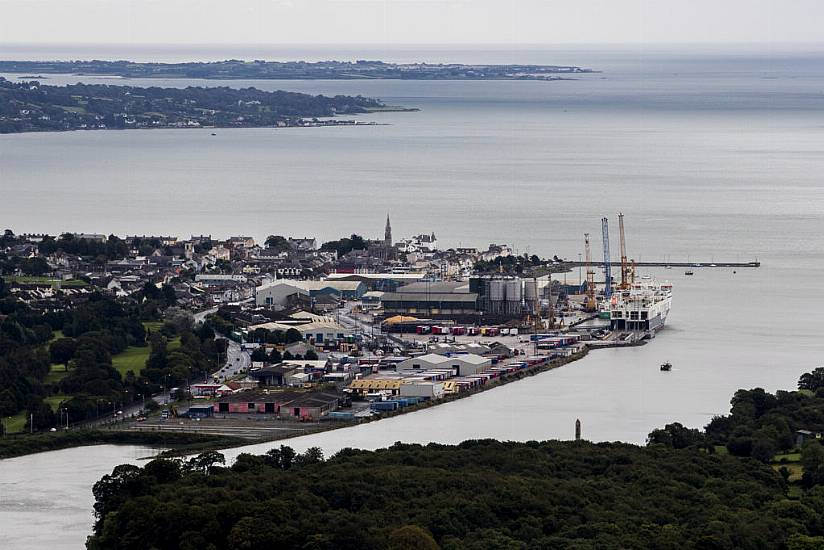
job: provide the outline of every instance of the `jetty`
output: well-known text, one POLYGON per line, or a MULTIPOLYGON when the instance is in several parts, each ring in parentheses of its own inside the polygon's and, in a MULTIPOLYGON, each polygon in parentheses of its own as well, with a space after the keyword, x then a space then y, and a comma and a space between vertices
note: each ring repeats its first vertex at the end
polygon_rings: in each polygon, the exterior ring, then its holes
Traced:
MULTIPOLYGON (((700 262, 694 262, 688 261, 682 262, 650 261, 637 261, 632 264, 636 267, 664 267, 707 268, 724 267, 733 268, 758 268, 762 265, 759 261, 743 262, 716 261, 700 262)), ((570 267, 586 267, 588 263, 581 261, 566 261, 561 264, 570 267)), ((621 262, 609 262, 609 265, 615 267, 621 267, 621 262)), ((593 265, 602 266, 604 262, 593 262, 593 265)))

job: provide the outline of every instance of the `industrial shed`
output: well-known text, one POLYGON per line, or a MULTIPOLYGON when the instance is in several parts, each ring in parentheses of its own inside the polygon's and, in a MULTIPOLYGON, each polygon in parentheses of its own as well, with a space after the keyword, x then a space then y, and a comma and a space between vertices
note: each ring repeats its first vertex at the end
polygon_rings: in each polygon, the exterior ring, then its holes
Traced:
POLYGON ((442 369, 447 368, 452 370, 454 376, 466 376, 473 375, 486 370, 491 367, 492 363, 491 359, 472 354, 464 354, 448 356, 431 353, 425 355, 408 359, 399 363, 396 368, 398 372, 405 371, 424 371, 432 369, 442 369))

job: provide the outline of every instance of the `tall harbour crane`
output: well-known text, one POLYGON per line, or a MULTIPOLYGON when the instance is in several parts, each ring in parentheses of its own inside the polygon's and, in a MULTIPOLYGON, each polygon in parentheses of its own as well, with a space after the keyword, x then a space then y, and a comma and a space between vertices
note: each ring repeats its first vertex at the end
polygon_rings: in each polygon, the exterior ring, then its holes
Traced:
POLYGON ((621 280, 619 288, 623 290, 627 289, 630 285, 629 281, 628 264, 626 252, 626 247, 623 214, 618 213, 619 221, 620 245, 621 263, 621 280))
POLYGON ((595 286, 594 277, 595 273, 592 267, 591 249, 590 244, 589 233, 584 233, 585 245, 585 258, 587 283, 586 296, 584 307, 585 311, 589 312, 593 312, 597 310, 597 303, 595 297, 595 286))
POLYGON ((604 296, 607 300, 611 297, 612 291, 612 283, 611 264, 609 240, 608 220, 605 216, 602 220, 603 253, 605 281, 604 296))

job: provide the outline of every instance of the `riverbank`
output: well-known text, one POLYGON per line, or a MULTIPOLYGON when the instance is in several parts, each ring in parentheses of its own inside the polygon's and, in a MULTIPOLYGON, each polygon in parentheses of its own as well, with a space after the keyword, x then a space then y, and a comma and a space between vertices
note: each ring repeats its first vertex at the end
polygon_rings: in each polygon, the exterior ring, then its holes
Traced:
POLYGON ((10 436, 0 440, 0 460, 28 454, 88 445, 107 444, 141 444, 164 448, 162 456, 183 456, 210 450, 216 450, 288 439, 299 436, 313 434, 377 422, 381 420, 435 407, 479 394, 568 364, 581 359, 587 355, 590 350, 584 346, 580 351, 566 357, 557 358, 501 377, 485 385, 467 391, 448 395, 440 399, 426 401, 407 407, 354 422, 328 420, 315 424, 301 426, 301 433, 286 429, 251 438, 247 429, 240 428, 207 426, 203 423, 188 427, 175 426, 163 427, 144 427, 136 423, 131 427, 125 426, 121 429, 73 431, 10 436))
POLYGON ((141 432, 94 430, 78 430, 24 435, 8 435, 0 440, 0 460, 31 454, 75 447, 109 444, 130 445, 145 445, 167 449, 175 453, 190 454, 218 448, 227 448, 247 444, 247 440, 235 437, 193 433, 141 432))
MULTIPOLYGON (((232 433, 232 427, 224 424, 222 427, 205 425, 202 421, 189 428, 194 431, 185 432, 186 428, 175 426, 166 429, 179 431, 176 433, 196 433, 221 436, 228 434, 237 438, 245 437, 245 444, 250 445, 271 442, 369 424, 458 401, 515 382, 552 370, 579 360, 587 356, 590 348, 584 347, 580 351, 565 357, 558 358, 503 376, 484 385, 460 393, 450 394, 436 400, 428 400, 407 407, 354 421, 337 421, 328 419, 318 423, 301 425, 301 433, 284 429, 278 432, 268 432, 262 437, 249 437, 249 431, 245 428, 236 428, 236 432, 232 433)), ((187 449, 173 449, 163 453, 167 456, 181 456, 193 453, 187 449)), ((238 446, 235 444, 223 447, 217 445, 212 446, 209 450, 216 450, 238 446)), ((146 433, 164 433, 161 427, 157 432, 143 432, 146 433)), ((153 429, 140 426, 141 430, 153 429)))

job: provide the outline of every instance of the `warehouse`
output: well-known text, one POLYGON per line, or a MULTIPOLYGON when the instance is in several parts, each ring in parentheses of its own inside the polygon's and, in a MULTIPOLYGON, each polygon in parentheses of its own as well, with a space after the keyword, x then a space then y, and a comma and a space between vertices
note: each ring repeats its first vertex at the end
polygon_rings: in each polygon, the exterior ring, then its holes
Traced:
POLYGON ((424 314, 428 316, 457 318, 466 317, 476 317, 479 313, 477 307, 477 293, 469 292, 469 287, 466 283, 446 282, 418 282, 401 287, 395 292, 385 293, 381 299, 384 310, 388 315, 403 314, 424 314))
POLYGON ((360 299, 367 291, 367 285, 360 281, 306 281, 282 279, 256 287, 255 298, 256 304, 262 306, 267 305, 285 307, 293 296, 300 295, 316 298, 331 295, 342 299, 353 300, 360 299))
POLYGON ((451 369, 454 376, 470 376, 486 370, 491 367, 492 363, 491 359, 472 354, 464 354, 447 356, 432 353, 408 359, 399 363, 396 368, 398 372, 411 371, 424 371, 434 369, 451 369))

